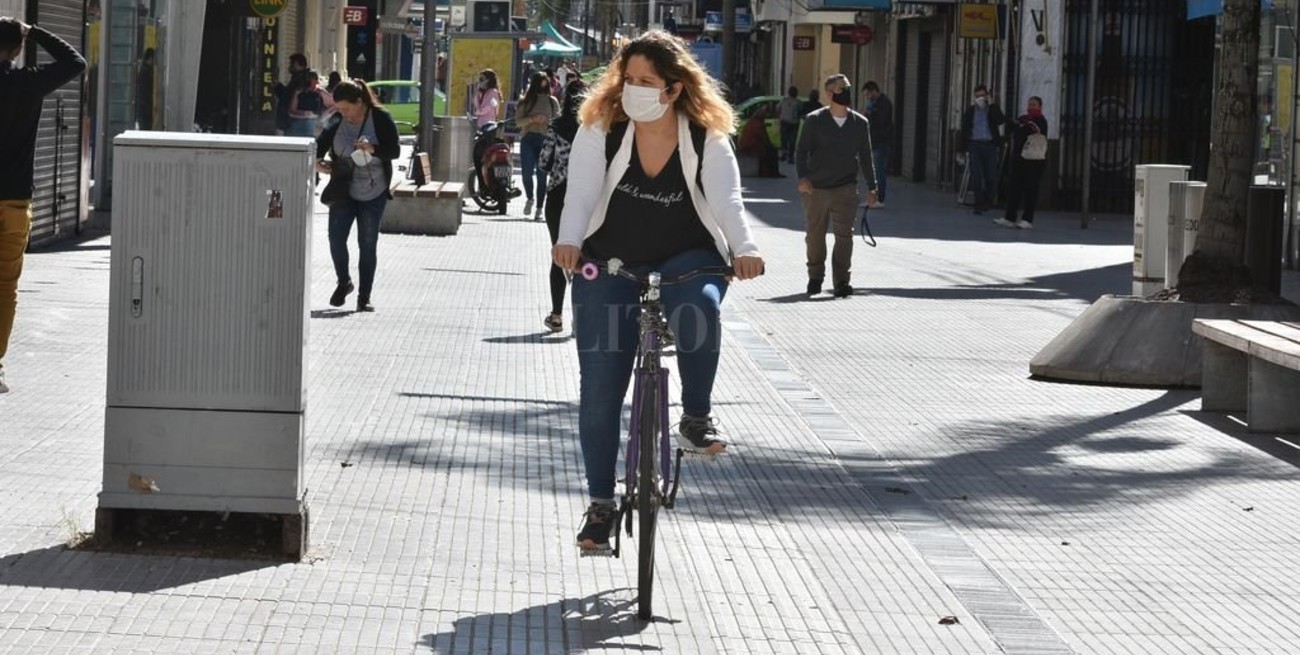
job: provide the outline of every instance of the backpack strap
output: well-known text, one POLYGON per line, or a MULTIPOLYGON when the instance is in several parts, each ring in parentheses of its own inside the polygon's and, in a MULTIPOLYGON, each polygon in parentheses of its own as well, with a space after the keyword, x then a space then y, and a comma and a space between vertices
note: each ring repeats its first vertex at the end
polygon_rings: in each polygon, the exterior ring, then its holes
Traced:
MULTIPOLYGON (((622 121, 611 125, 607 133, 605 145, 606 169, 607 170, 613 158, 620 148, 628 127, 629 121, 622 121)), ((692 143, 699 163, 695 180, 697 188, 703 193, 702 178, 702 165, 704 146, 707 135, 707 129, 690 121, 689 126, 692 143)))

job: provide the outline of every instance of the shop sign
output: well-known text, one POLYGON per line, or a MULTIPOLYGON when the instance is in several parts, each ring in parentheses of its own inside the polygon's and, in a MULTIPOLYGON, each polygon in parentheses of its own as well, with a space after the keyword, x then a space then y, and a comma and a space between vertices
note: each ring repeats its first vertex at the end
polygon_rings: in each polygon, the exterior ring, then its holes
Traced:
POLYGON ((986 4, 963 4, 958 7, 958 34, 960 38, 994 40, 998 38, 998 6, 986 4))
POLYGON ((850 44, 861 46, 871 43, 874 37, 874 33, 871 27, 867 25, 831 25, 831 43, 850 44))
MULTIPOLYGON (((735 31, 738 35, 752 32, 753 22, 753 16, 744 8, 737 8, 735 16, 735 31)), ((722 12, 718 11, 707 11, 705 17, 704 32, 721 32, 724 26, 722 12)))
POLYGON ((362 6, 348 6, 343 9, 343 24, 350 26, 364 26, 368 25, 369 19, 369 8, 362 6))
POLYGON ((261 59, 259 63, 260 75, 260 95, 258 105, 258 110, 264 113, 271 113, 274 109, 278 46, 278 20, 274 18, 263 19, 259 32, 260 52, 261 59))
POLYGON ((793 50, 798 51, 810 51, 815 50, 815 37, 811 36, 794 36, 792 42, 793 50))
POLYGON ((287 0, 250 0, 250 7, 255 15, 262 18, 274 18, 281 14, 286 8, 287 0))

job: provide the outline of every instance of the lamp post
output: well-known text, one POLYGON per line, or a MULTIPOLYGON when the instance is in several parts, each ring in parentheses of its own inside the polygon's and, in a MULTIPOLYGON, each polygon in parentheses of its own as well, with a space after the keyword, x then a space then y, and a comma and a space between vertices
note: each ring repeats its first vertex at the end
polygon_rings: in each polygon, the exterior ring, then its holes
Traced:
POLYGON ((1087 75, 1085 99, 1085 115, 1084 160, 1082 187, 1082 197, 1080 223, 1081 229, 1088 229, 1090 221, 1092 154, 1095 118, 1095 93, 1099 7, 1099 0, 1091 0, 1087 50, 1087 75))

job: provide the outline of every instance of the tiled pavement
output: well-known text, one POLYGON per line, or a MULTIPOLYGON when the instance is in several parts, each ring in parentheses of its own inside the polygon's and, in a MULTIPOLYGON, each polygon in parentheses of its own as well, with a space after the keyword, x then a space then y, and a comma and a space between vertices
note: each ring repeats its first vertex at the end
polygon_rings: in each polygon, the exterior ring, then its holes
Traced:
POLYGON ((507 217, 468 215, 459 235, 445 239, 382 235, 375 315, 336 312, 324 304, 332 284, 322 214, 316 218, 307 477, 312 518, 312 555, 306 564, 277 564, 72 552, 61 544, 92 522, 101 473, 108 263, 107 237, 29 256, 8 370, 15 392, 0 398, 0 653, 564 653, 622 651, 677 653, 1295 653, 1300 574, 1290 561, 1300 545, 1300 478, 1296 456, 1270 437, 1249 437, 1232 421, 1201 415, 1195 392, 1071 385, 1029 380, 1026 362, 1098 294, 1126 291, 1129 226, 1111 217, 1082 232, 1074 215, 1043 215, 1035 232, 1004 230, 956 209, 952 197, 896 182, 888 210, 872 213, 880 248, 855 251, 855 298, 804 300, 801 220, 791 180, 747 180, 749 208, 768 261, 766 277, 732 287, 725 307, 726 345, 714 403, 734 450, 716 465, 689 463, 679 508, 669 514, 661 532, 657 620, 644 625, 633 617, 635 559, 579 560, 571 543, 585 502, 576 435, 577 365, 571 338, 543 335, 548 245, 544 226, 522 219, 521 201, 507 217))

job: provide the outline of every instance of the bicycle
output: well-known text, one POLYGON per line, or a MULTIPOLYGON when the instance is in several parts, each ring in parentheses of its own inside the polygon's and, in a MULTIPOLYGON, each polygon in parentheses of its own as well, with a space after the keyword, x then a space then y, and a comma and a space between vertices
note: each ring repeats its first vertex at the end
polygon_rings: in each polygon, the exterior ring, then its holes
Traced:
POLYGON ((634 368, 633 397, 625 463, 625 484, 620 506, 614 518, 612 550, 583 550, 581 556, 621 556, 621 525, 625 523, 629 537, 633 536, 633 513, 637 513, 640 535, 638 557, 638 618, 648 621, 652 615, 654 556, 657 515, 659 509, 673 509, 679 487, 682 458, 688 454, 710 459, 717 455, 709 453, 689 452, 678 446, 674 463, 670 441, 668 390, 668 369, 663 366, 664 346, 671 336, 660 300, 661 287, 708 275, 731 276, 735 274, 730 266, 704 267, 666 278, 659 271, 642 275, 626 270, 618 258, 607 262, 585 261, 580 272, 589 281, 597 278, 602 267, 609 273, 640 283, 639 344, 634 368), (658 450, 658 463, 653 455, 658 450))

